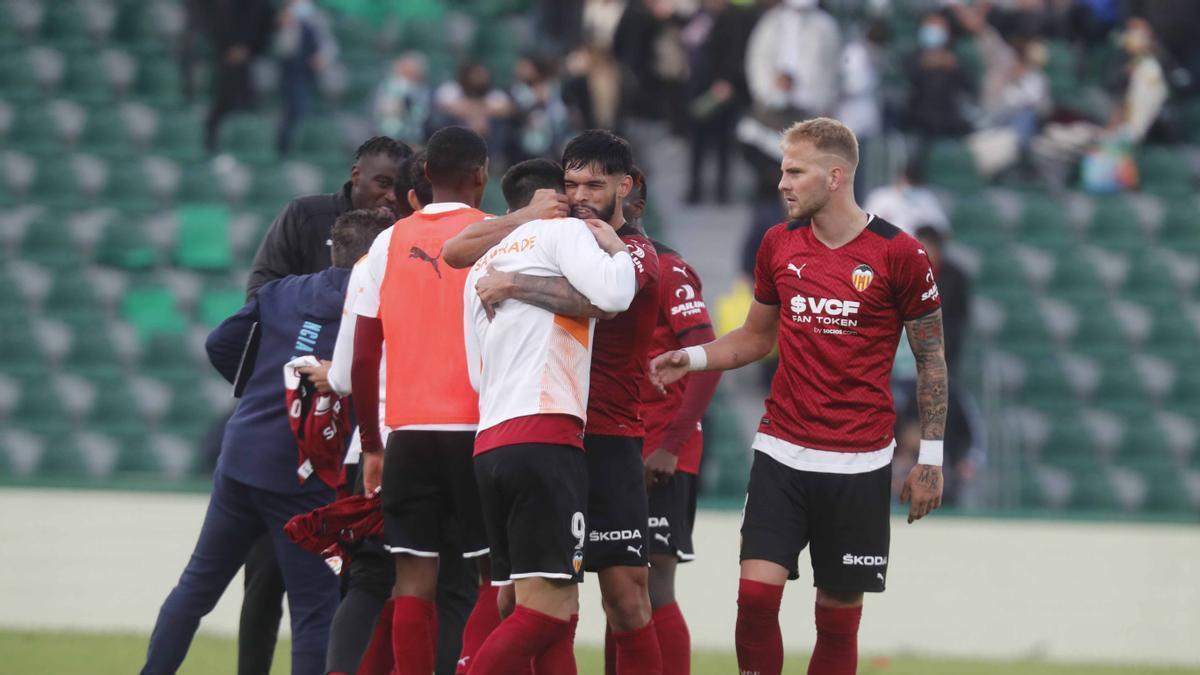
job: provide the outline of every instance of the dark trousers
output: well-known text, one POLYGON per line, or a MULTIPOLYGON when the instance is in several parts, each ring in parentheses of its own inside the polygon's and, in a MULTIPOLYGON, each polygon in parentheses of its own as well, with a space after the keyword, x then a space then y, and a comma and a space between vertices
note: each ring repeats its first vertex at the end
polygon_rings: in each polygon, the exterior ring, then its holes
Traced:
POLYGON ((276 140, 276 148, 280 156, 286 156, 290 149, 292 135, 297 124, 309 109, 316 84, 311 74, 306 72, 292 72, 296 69, 282 69, 282 82, 283 108, 278 132, 276 140))
POLYGON ((218 72, 219 86, 205 122, 205 146, 210 153, 218 151, 218 137, 220 124, 230 112, 248 107, 253 96, 250 63, 230 64, 222 62, 218 72))
POLYGON ((271 536, 265 533, 256 542, 248 555, 244 569, 244 595, 239 621, 238 644, 238 675, 268 675, 272 665, 279 627, 283 612, 283 599, 285 592, 283 576, 276 558, 271 536))
POLYGON ((174 673, 182 663, 202 617, 211 611, 236 573, 244 564, 251 549, 265 531, 269 536, 287 589, 293 637, 292 650, 292 675, 323 675, 330 624, 339 600, 338 579, 320 558, 291 543, 283 532, 283 526, 292 516, 309 511, 333 500, 332 490, 296 495, 281 494, 255 488, 227 477, 219 471, 214 475, 214 488, 196 547, 179 581, 162 606, 150 639, 143 674, 174 673))
POLYGON ((722 204, 728 200, 729 190, 729 169, 730 155, 735 136, 736 126, 741 116, 737 105, 725 104, 713 112, 705 120, 693 120, 690 132, 690 182, 688 190, 688 200, 694 203, 702 200, 704 196, 703 181, 704 167, 711 152, 715 154, 716 166, 715 199, 722 204))

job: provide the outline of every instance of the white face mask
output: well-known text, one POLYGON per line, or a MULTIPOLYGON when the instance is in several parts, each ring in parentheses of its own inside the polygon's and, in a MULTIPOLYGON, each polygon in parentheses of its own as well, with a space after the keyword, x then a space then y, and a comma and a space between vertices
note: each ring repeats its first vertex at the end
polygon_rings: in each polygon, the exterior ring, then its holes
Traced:
POLYGON ((792 9, 803 10, 807 10, 816 8, 819 0, 784 0, 784 4, 792 9))

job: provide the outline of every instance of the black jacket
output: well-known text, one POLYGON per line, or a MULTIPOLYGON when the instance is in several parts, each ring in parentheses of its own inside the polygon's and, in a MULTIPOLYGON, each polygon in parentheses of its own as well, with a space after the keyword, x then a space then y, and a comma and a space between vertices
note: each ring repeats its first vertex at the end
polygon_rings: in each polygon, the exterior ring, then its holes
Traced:
POLYGON ((329 239, 332 227, 338 216, 351 210, 350 183, 346 182, 340 191, 332 194, 304 196, 292 200, 272 223, 256 254, 247 285, 247 299, 252 299, 260 287, 269 281, 291 275, 301 275, 319 272, 331 266, 329 239))

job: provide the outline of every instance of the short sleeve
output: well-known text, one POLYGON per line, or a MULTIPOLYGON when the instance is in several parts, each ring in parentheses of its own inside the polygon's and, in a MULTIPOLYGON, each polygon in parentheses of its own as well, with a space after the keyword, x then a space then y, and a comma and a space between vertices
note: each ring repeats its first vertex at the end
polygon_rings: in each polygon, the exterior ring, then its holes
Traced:
POLYGON ((711 320, 702 293, 700 280, 692 269, 681 260, 660 257, 660 262, 663 266, 659 281, 660 297, 660 306, 672 331, 676 336, 680 336, 694 329, 711 325, 711 320))
POLYGON ((358 315, 376 319, 379 314, 381 288, 387 266, 388 249, 390 245, 391 231, 390 228, 379 235, 373 243, 363 266, 363 272, 359 277, 361 283, 348 287, 348 294, 353 295, 353 312, 358 315))
POLYGON ((622 238, 633 261, 634 265, 636 286, 640 290, 651 285, 659 278, 659 260, 652 243, 646 238, 639 236, 626 236, 622 238))
POLYGON ((755 273, 754 296, 755 300, 763 304, 772 305, 778 305, 780 302, 774 276, 774 243, 776 230, 772 229, 767 232, 759 246, 755 264, 755 273))
POLYGON ((901 234, 893 244, 891 258, 894 298, 900 314, 905 322, 927 315, 940 308, 941 302, 939 292, 927 253, 921 244, 910 236, 901 234))

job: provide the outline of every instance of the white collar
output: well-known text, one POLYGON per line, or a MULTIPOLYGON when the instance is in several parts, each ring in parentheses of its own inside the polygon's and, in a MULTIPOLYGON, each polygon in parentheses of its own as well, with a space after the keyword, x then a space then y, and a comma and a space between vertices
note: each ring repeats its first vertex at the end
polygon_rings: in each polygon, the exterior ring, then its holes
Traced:
POLYGON ((427 205, 421 209, 421 213, 429 215, 439 214, 461 209, 466 209, 470 208, 468 205, 457 202, 441 202, 437 203, 432 203, 427 205))

